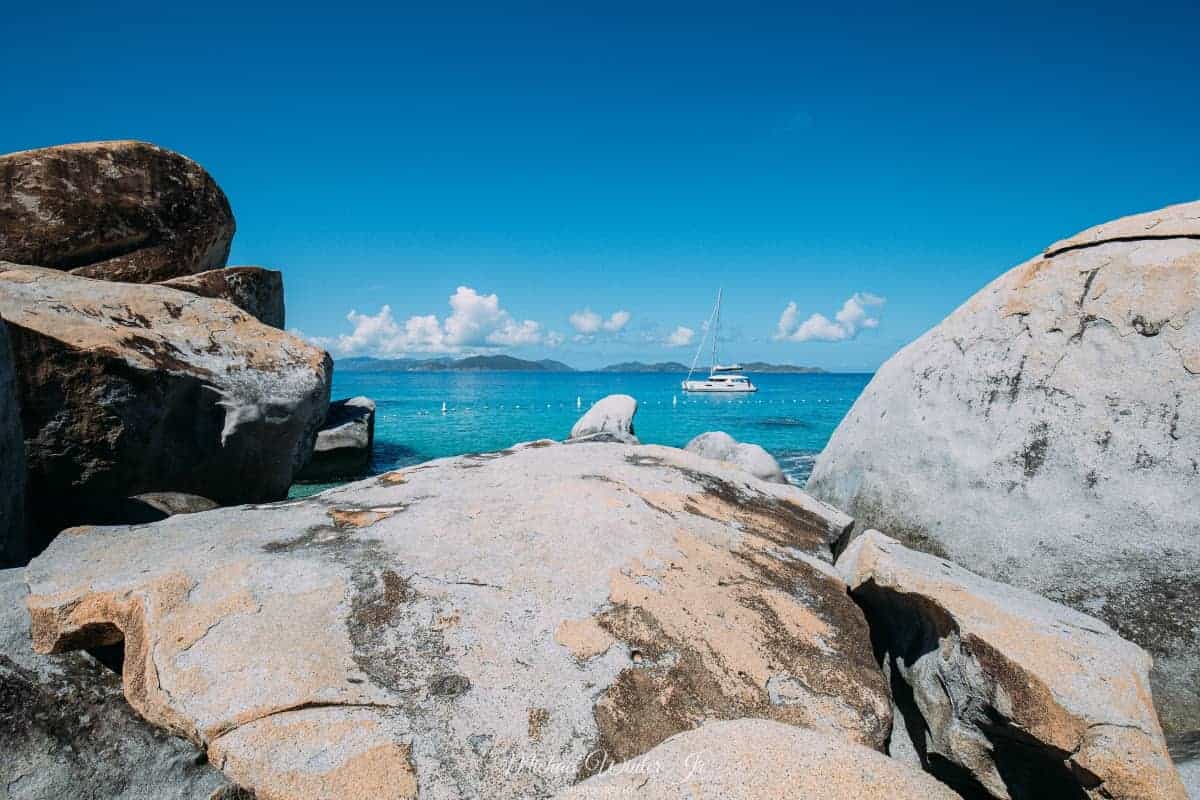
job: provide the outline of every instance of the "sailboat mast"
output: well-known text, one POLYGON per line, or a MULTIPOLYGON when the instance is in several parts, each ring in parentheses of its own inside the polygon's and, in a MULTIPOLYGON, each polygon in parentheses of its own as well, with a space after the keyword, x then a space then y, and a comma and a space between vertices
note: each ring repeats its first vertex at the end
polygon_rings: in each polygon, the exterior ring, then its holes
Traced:
POLYGON ((712 331, 713 339, 711 363, 710 374, 718 364, 717 358, 718 354, 718 344, 720 317, 721 302, 723 289, 719 287, 717 300, 714 315, 713 329, 712 331))

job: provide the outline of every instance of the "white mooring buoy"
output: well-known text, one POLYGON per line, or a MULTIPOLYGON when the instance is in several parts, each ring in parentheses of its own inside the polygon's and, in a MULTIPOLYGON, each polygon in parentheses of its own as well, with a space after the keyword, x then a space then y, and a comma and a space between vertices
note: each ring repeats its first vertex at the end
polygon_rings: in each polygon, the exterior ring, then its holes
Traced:
POLYGON ((580 410, 582 402, 581 396, 577 396, 576 404, 576 408, 580 410))
POLYGON ((445 401, 442 404, 441 408, 441 412, 443 415, 447 413, 447 405, 445 401))

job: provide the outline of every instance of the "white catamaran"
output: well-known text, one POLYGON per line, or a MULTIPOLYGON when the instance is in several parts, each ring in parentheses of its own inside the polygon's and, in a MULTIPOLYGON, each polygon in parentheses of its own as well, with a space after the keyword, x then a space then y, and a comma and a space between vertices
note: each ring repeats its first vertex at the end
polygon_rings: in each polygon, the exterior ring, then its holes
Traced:
POLYGON ((686 379, 682 382, 681 387, 686 392, 739 393, 756 392, 757 388, 745 375, 740 374, 742 369, 739 364, 720 365, 717 356, 722 292, 719 288, 716 304, 704 331, 704 335, 694 358, 686 379), (691 380, 710 333, 713 338, 711 364, 708 378, 703 380, 691 380))

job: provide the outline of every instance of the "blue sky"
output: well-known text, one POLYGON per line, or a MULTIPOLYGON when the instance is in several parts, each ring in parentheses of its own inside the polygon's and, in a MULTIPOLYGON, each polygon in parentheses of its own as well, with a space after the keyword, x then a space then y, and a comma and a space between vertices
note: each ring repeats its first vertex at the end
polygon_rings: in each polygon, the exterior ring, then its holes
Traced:
POLYGON ((719 285, 725 287, 729 357, 871 370, 993 278, 1056 239, 1100 221, 1200 196, 1200 13, 1195 5, 1150 9, 1122 4, 1046 8, 1048 4, 934 5, 663 4, 397 5, 386 11, 345 1, 323 11, 214 3, 179 8, 117 3, 4 10, 6 78, 0 82, 0 152, 89 139, 139 138, 178 150, 204 164, 227 191, 239 223, 230 262, 279 267, 285 274, 289 325, 341 352, 491 351, 560 359, 584 367, 633 358, 691 360, 685 327, 697 335, 719 285))

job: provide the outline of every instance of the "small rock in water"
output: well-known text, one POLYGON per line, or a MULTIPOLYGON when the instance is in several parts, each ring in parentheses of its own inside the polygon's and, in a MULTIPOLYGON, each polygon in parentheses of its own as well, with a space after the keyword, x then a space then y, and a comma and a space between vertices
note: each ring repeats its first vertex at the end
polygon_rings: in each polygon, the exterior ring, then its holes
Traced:
POLYGON ((729 434, 719 431, 702 434, 694 438, 686 445, 685 449, 703 457, 728 462, 763 480, 778 483, 789 483, 776 459, 759 445, 738 442, 729 434))
POLYGON ((310 459, 297 476, 297 481, 317 483, 361 477, 369 472, 373 452, 376 405, 374 401, 364 396, 331 402, 323 425, 317 436, 310 459))
POLYGON ((638 406, 637 400, 629 395, 615 394, 604 397, 595 403, 573 426, 568 441, 574 442, 585 441, 605 441, 632 444, 638 444, 633 422, 638 406))

